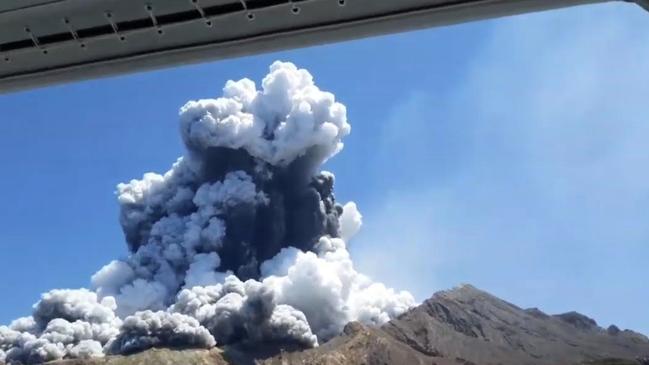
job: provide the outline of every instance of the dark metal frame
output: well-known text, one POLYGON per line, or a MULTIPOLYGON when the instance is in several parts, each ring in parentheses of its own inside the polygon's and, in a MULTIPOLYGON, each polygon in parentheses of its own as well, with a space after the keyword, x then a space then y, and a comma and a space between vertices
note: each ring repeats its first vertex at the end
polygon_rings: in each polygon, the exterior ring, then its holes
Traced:
MULTIPOLYGON (((158 11, 157 5, 162 4, 161 0, 138 1, 130 0, 134 7, 127 18, 122 13, 120 18, 104 7, 121 0, 33 0, 41 3, 0 12, 0 29, 16 25, 16 17, 24 17, 25 24, 23 38, 4 41, 0 33, 0 93, 59 83, 204 61, 228 58, 352 39, 515 14, 606 1, 602 0, 396 0, 244 0, 186 0, 186 7, 172 12, 158 11), (37 23, 50 14, 60 14, 61 27, 48 34, 39 34, 26 23, 37 23), (78 25, 78 21, 89 11, 104 13, 103 24, 78 25), (75 6, 81 8, 86 6, 75 15, 76 21, 61 11, 74 12, 75 6), (88 7, 88 3, 93 1, 96 6, 88 7)), ((648 9, 648 0, 637 0, 640 5, 648 9)))

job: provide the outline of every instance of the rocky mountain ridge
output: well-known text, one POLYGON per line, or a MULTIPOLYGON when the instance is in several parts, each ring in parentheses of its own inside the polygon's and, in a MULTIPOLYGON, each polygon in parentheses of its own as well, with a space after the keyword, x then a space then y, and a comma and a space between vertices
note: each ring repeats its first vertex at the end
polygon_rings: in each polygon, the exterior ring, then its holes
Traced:
POLYGON ((468 284, 453 289, 436 293, 431 298, 380 328, 371 328, 355 322, 348 324, 340 335, 314 349, 304 350, 285 348, 270 345, 266 348, 238 346, 230 346, 208 350, 185 350, 155 349, 132 355, 80 360, 66 360, 50 363, 54 365, 67 365, 202 364, 254 364, 277 365, 310 364, 324 365, 363 364, 507 365, 649 365, 649 340, 645 335, 611 326, 605 329, 597 325, 596 321, 579 313, 571 312, 558 315, 549 315, 536 308, 523 309, 468 284))

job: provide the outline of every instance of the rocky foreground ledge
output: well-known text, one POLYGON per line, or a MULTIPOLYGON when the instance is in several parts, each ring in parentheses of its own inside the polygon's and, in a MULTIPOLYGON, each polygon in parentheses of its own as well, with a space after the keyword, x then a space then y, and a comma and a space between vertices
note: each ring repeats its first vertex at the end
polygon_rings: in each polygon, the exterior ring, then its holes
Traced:
POLYGON ((190 365, 253 364, 276 365, 311 364, 323 365, 364 364, 489 365, 493 364, 512 365, 649 365, 649 339, 641 334, 612 326, 603 329, 592 319, 575 312, 558 315, 549 315, 537 309, 523 309, 469 285, 464 285, 454 289, 437 293, 420 305, 380 328, 370 328, 358 323, 349 323, 342 334, 314 349, 293 351, 270 346, 263 348, 226 347, 209 350, 179 349, 154 349, 127 356, 119 356, 82 360, 65 360, 49 363, 55 365, 98 365, 175 364, 190 365))

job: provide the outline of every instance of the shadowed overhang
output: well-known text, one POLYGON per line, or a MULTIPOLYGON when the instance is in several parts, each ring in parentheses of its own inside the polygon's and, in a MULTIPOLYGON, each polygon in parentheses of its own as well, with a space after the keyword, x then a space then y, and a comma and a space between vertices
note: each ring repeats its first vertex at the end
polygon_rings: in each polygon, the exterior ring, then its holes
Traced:
MULTIPOLYGON (((72 0, 2 0, 0 4, 0 93, 66 82, 204 61, 228 58, 352 39, 528 12, 599 2, 604 0, 360 0, 72 0)), ((647 1, 640 0, 641 5, 647 6, 647 1)))

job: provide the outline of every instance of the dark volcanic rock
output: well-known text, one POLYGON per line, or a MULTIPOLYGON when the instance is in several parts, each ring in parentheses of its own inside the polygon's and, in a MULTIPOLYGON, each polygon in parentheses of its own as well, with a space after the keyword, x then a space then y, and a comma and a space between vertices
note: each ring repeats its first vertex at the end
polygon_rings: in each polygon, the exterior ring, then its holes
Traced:
POLYGON ((607 333, 614 336, 620 333, 621 331, 617 326, 613 325, 612 325, 607 328, 607 333))
POLYGON ((598 328, 597 324, 595 320, 584 315, 573 311, 567 313, 561 314, 554 316, 572 325, 581 330, 586 330, 598 328))
POLYGON ((525 312, 530 315, 537 318, 547 318, 550 316, 539 309, 537 308, 527 308, 529 309, 525 309, 525 312))

